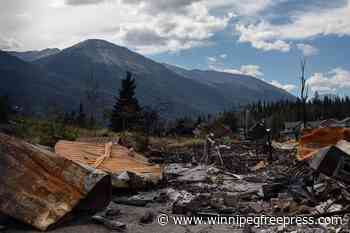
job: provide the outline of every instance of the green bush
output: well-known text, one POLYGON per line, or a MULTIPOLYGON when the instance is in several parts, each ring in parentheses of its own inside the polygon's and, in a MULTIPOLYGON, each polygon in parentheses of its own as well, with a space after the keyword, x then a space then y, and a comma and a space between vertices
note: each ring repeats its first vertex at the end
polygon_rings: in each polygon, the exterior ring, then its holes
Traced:
POLYGON ((65 125, 64 123, 53 121, 45 121, 26 119, 17 119, 16 122, 16 135, 31 142, 35 144, 39 144, 52 147, 60 140, 67 140, 74 141, 79 135, 78 130, 65 125))

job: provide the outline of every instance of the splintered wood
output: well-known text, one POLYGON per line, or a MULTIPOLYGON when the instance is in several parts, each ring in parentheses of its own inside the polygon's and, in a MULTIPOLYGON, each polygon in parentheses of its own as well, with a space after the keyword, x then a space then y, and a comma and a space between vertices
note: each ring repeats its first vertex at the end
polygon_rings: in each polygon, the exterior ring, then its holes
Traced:
POLYGON ((111 151, 113 144, 114 143, 110 142, 105 144, 105 150, 104 155, 97 159, 94 165, 95 168, 98 168, 104 160, 110 158, 111 154, 111 151))
POLYGON ((125 171, 129 171, 141 176, 150 176, 160 178, 162 173, 160 166, 149 163, 145 157, 127 148, 111 142, 105 144, 99 143, 73 142, 67 141, 59 141, 55 147, 55 152, 60 155, 75 162, 97 168, 113 174, 119 174, 125 171))

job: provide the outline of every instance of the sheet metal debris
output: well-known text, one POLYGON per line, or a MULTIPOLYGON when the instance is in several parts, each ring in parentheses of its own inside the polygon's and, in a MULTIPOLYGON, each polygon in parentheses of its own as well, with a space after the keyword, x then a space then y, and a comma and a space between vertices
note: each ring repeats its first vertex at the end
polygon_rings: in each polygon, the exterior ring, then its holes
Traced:
POLYGON ((162 170, 160 166, 149 163, 148 159, 132 150, 111 142, 105 144, 97 143, 76 142, 66 141, 59 141, 55 147, 55 152, 64 157, 75 162, 99 169, 112 174, 112 182, 114 187, 118 188, 122 188, 126 187, 133 177, 137 179, 133 174, 135 174, 140 177, 146 182, 157 183, 161 178, 162 174, 162 170))
POLYGON ((74 163, 71 161, 39 147, 0 133, 0 212, 31 225, 40 230, 47 230, 49 227, 62 221, 67 214, 74 210, 81 210, 95 212, 104 208, 109 204, 111 197, 111 185, 110 176, 104 172, 74 163))
POLYGON ((350 143, 344 140, 341 140, 334 146, 325 147, 314 153, 309 161, 310 166, 315 170, 324 174, 331 177, 350 183, 350 143))
POLYGON ((346 128, 320 128, 312 130, 305 130, 300 140, 299 147, 299 151, 297 157, 300 161, 309 159, 311 157, 321 149, 328 146, 332 146, 336 145, 339 141, 343 140, 350 141, 350 129, 346 128))

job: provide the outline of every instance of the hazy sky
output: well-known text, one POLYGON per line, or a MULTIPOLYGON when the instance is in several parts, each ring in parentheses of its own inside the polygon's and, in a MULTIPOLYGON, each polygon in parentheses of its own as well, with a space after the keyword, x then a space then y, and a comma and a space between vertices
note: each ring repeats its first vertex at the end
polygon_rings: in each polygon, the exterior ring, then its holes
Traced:
POLYGON ((199 0, 1 0, 0 11, 0 50, 30 50, 51 47, 65 48, 88 38, 104 39, 129 48, 161 62, 166 62, 188 68, 213 69, 236 73, 250 74, 296 94, 298 90, 299 61, 302 56, 306 56, 308 61, 307 73, 310 89, 322 93, 350 94, 350 0, 199 0))

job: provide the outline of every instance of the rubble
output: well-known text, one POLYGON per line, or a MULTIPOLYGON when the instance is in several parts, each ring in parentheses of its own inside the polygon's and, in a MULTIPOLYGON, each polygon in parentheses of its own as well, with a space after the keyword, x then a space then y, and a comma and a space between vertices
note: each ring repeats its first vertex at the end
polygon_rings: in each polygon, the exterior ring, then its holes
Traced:
POLYGON ((346 128, 317 128, 319 129, 308 130, 304 130, 303 135, 300 140, 299 146, 299 150, 297 155, 297 159, 301 161, 305 160, 311 157, 316 152, 323 148, 336 145, 339 141, 343 140, 350 141, 350 129, 346 128))
POLYGON ((145 206, 149 203, 152 203, 158 200, 159 198, 160 192, 146 192, 144 193, 140 193, 136 195, 130 197, 120 196, 122 197, 117 197, 113 199, 113 202, 120 204, 130 205, 137 206, 145 206))
POLYGON ((149 210, 150 211, 146 211, 144 215, 141 217, 140 222, 142 224, 147 224, 152 223, 156 215, 154 212, 149 210))
POLYGON ((73 211, 95 212, 106 207, 111 199, 111 184, 110 177, 104 172, 74 163, 49 151, 36 146, 0 133, 0 211, 5 214, 41 230, 46 230, 53 225, 63 221, 65 216, 73 211))
POLYGON ((349 183, 350 183, 350 143, 344 140, 340 140, 336 145, 322 148, 319 151, 313 152, 308 161, 311 167, 316 171, 343 181, 349 183))
POLYGON ((55 152, 65 158, 84 165, 99 169, 112 175, 112 183, 114 188, 130 188, 141 189, 146 186, 151 184, 155 184, 159 182, 162 175, 162 171, 160 166, 149 163, 148 159, 132 150, 111 142, 105 144, 99 143, 73 142, 67 141, 59 141, 55 147, 55 152))
POLYGON ((99 216, 93 216, 93 220, 94 220, 99 223, 103 224, 105 226, 109 229, 111 230, 120 231, 125 230, 126 226, 126 224, 118 221, 117 220, 113 220, 99 216))
MULTIPOLYGON (((161 166, 152 164, 144 157, 124 147, 105 141, 101 143, 72 142, 60 141, 54 150, 63 157, 111 174, 114 186, 127 188, 128 193, 118 193, 114 195, 113 200, 105 210, 93 216, 93 220, 112 231, 147 232, 170 231, 170 228, 159 228, 155 216, 161 213, 190 216, 257 216, 261 215, 276 216, 312 216, 316 218, 324 216, 342 216, 344 220, 343 225, 318 224, 308 225, 269 225, 258 227, 248 225, 239 229, 232 226, 225 226, 228 232, 254 232, 258 233, 269 232, 345 232, 349 230, 350 198, 347 169, 350 147, 350 143, 342 140, 349 138, 346 129, 320 129, 308 132, 302 137, 298 153, 296 141, 273 142, 273 150, 265 150, 257 143, 250 141, 236 142, 226 145, 214 140, 212 149, 187 153, 194 155, 189 159, 179 159, 178 155, 166 154, 167 158, 159 152, 154 160, 165 164, 161 166), (154 177, 157 182, 162 179, 158 186, 149 186, 144 179, 150 175, 154 177), (149 190, 140 192, 139 187, 145 187, 149 190), (270 152, 273 152, 273 160, 270 160, 270 152)), ((223 232, 219 225, 201 229, 190 225, 183 228, 176 226, 172 232, 178 232, 179 228, 186 232, 223 232)))
POLYGON ((98 223, 103 225, 107 228, 111 230, 120 231, 125 230, 126 226, 127 225, 123 223, 117 220, 117 219, 121 214, 121 212, 117 205, 112 202, 106 209, 98 213, 96 213, 93 217, 92 215, 92 220, 98 223))

